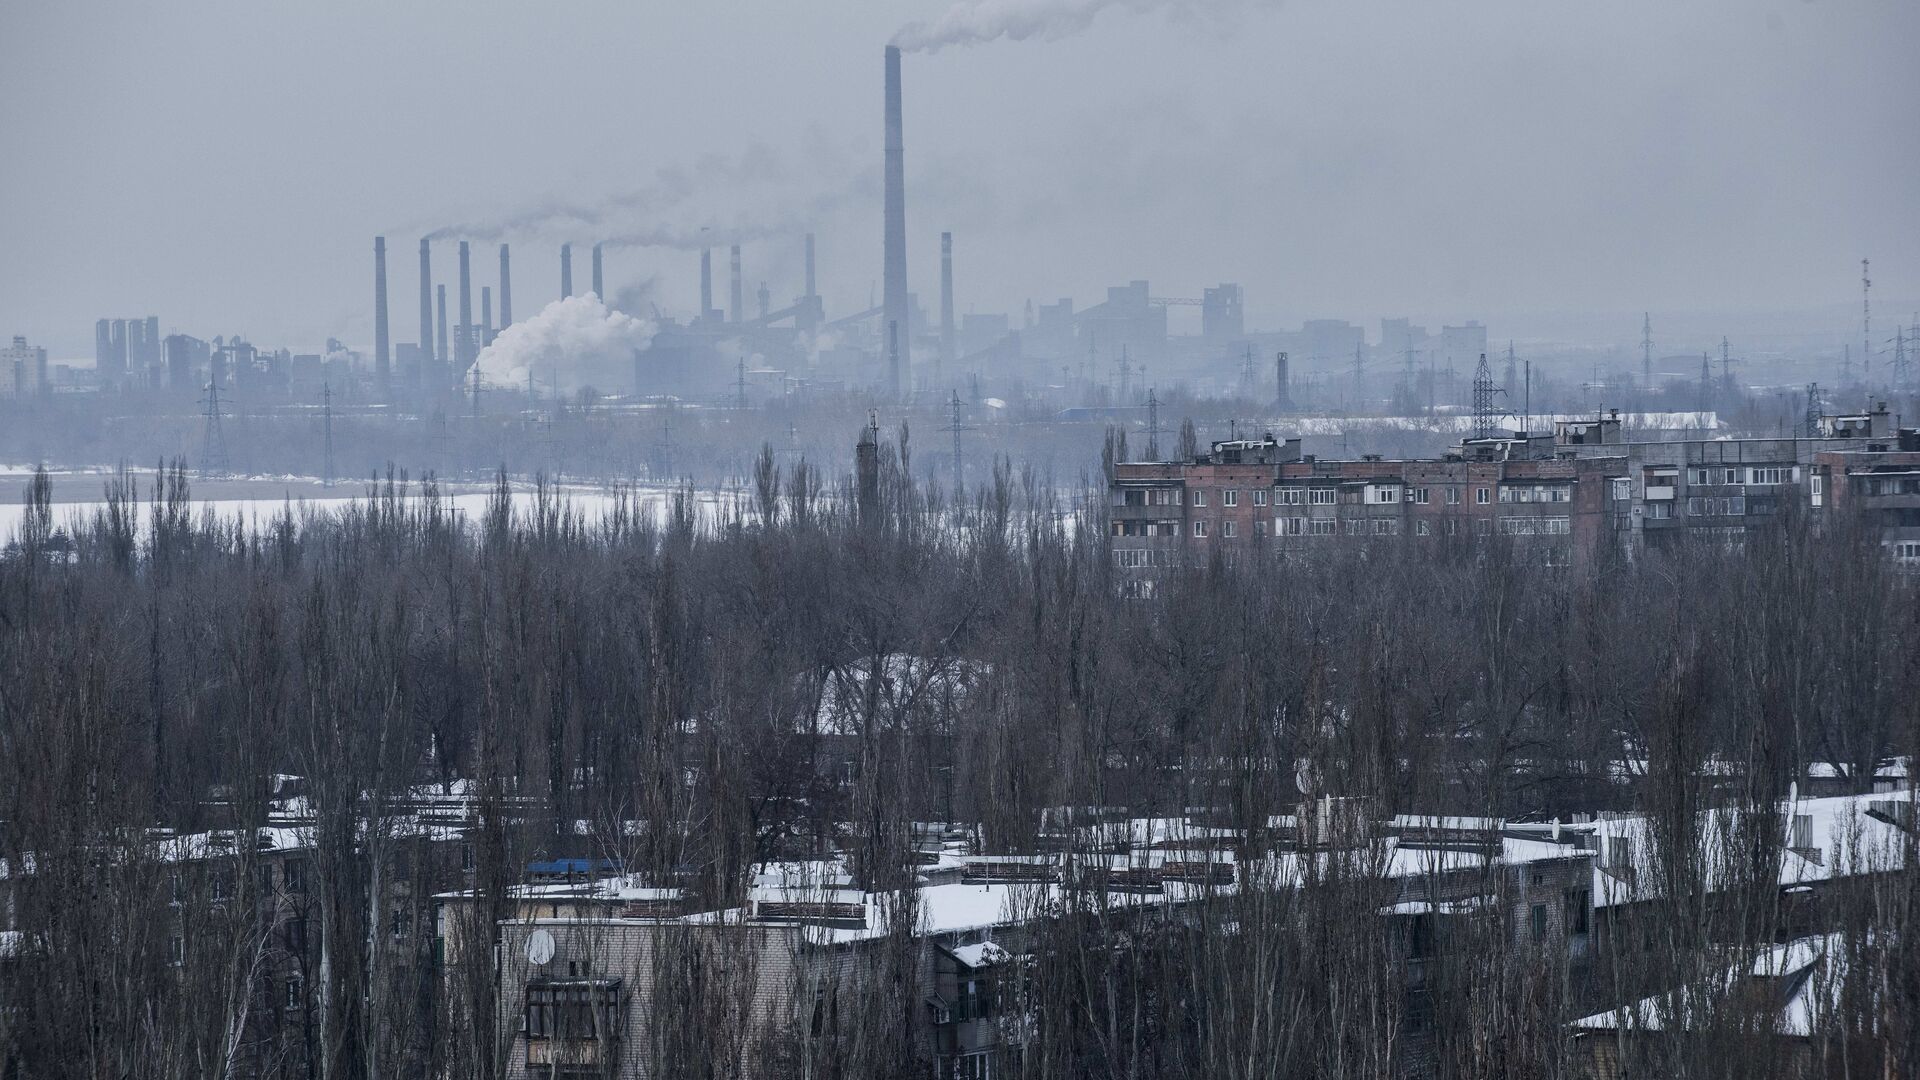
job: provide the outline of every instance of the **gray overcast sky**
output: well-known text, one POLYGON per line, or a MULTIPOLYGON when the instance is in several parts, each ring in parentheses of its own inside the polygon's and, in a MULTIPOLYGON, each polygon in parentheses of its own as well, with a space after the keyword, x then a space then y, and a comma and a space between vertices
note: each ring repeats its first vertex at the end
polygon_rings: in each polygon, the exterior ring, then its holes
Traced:
MULTIPOLYGON (((1216 281, 1242 281, 1255 325, 1407 313, 1435 321, 1520 313, 1858 308, 1858 258, 1873 257, 1876 307, 1890 319, 1919 302, 1920 6, 1911 0, 1223 0, 1117 4, 1077 35, 908 55, 905 76, 913 289, 933 299, 939 229, 954 230, 960 308, 1016 311, 1026 298, 1096 301, 1105 285, 1143 276, 1159 295, 1192 295, 1216 281)), ((707 222, 772 234, 747 248, 749 291, 764 277, 778 299, 798 292, 797 230, 816 227, 830 312, 862 307, 879 274, 880 49, 904 20, 939 16, 947 2, 468 3, 16 0, 0 8, 0 79, 6 164, 0 171, 0 334, 25 333, 60 356, 89 356, 94 318, 158 313, 167 329, 313 350, 330 333, 363 347, 371 340, 371 236, 388 234, 395 340, 414 338, 417 237, 435 227, 535 221, 514 234, 517 315, 557 294, 557 242, 575 239, 578 283, 594 233, 676 232, 707 222)), ((643 288, 667 311, 694 305, 694 255, 632 247, 609 253, 610 293, 643 288)), ((491 246, 479 250, 476 287, 494 279, 491 246)), ((435 271, 452 282, 454 247, 437 246, 435 271)))

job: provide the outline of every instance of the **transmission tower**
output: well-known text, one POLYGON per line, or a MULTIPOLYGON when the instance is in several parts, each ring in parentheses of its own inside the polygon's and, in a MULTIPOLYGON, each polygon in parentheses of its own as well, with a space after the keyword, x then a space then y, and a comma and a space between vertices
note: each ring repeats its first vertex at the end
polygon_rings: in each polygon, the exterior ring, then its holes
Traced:
POLYGON ((947 428, 952 438, 953 488, 956 501, 963 496, 965 490, 962 451, 962 432, 967 429, 962 420, 962 402, 956 389, 951 394, 948 404, 950 416, 947 428))
POLYGON ((1353 359, 1354 408, 1358 409, 1364 396, 1365 375, 1364 364, 1363 342, 1357 342, 1353 359))
POLYGON ((331 488, 334 484, 335 468, 332 426, 331 399, 330 383, 323 380, 323 431, 324 447, 323 486, 331 488))
POLYGON ((228 474, 230 467, 222 426, 222 417, 217 380, 210 380, 207 386, 208 394, 204 401, 206 408, 204 416, 203 443, 201 459, 201 477, 206 478, 222 477, 228 474))
POLYGON ((1475 439, 1491 438, 1495 430, 1495 422, 1498 415, 1495 410, 1495 398, 1501 391, 1494 385, 1485 353, 1480 353, 1473 380, 1473 429, 1475 439))
POLYGON ((1250 400, 1254 397, 1255 375, 1255 369, 1252 346, 1248 345, 1245 350, 1242 363, 1240 376, 1241 386, 1241 395, 1250 400))
POLYGON ((1158 419, 1158 403, 1155 388, 1150 387, 1147 402, 1149 414, 1148 421, 1148 441, 1146 451, 1146 461, 1159 461, 1158 436, 1159 432, 1158 419))
POLYGON ((1650 313, 1643 313, 1643 336, 1641 344, 1643 352, 1643 363, 1642 380, 1643 388, 1650 391, 1653 387, 1652 366, 1652 352, 1653 344, 1651 333, 1650 313))
POLYGON ((1721 346, 1721 376, 1724 393, 1733 394, 1735 386, 1731 371, 1730 345, 1728 339, 1723 335, 1721 346))
POLYGON ((1865 258, 1861 259, 1862 272, 1863 318, 1863 341, 1862 384, 1870 384, 1872 375, 1871 362, 1872 353, 1871 342, 1871 326, 1869 260, 1865 258))
POLYGON ((1805 437, 1814 438, 1818 436, 1820 418, 1822 414, 1821 389, 1817 382, 1808 385, 1805 418, 1804 417, 1805 437))
POLYGON ((1709 352, 1703 351, 1699 380, 1697 409, 1702 412, 1706 412, 1710 400, 1711 388, 1711 360, 1709 352))
POLYGON ((1504 374, 1504 385, 1509 391, 1519 380, 1519 374, 1518 365, 1513 344, 1510 339, 1506 350, 1504 374))

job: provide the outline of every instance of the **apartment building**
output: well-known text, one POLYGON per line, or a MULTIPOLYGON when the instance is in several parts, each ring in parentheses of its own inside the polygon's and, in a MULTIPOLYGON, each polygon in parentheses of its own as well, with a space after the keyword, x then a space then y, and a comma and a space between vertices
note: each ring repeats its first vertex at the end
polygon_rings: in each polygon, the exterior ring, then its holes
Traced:
POLYGON ((1160 570, 1251 552, 1307 551, 1343 544, 1501 537, 1525 541, 1548 557, 1582 564, 1607 551, 1630 555, 1687 542, 1743 543, 1748 535, 1804 511, 1818 521, 1844 510, 1876 531, 1894 558, 1920 568, 1920 430, 1899 428, 1883 404, 1862 414, 1821 417, 1810 436, 1751 439, 1701 439, 1625 442, 1618 412, 1556 423, 1551 435, 1525 433, 1468 439, 1437 459, 1322 459, 1302 453, 1300 439, 1263 438, 1216 442, 1191 461, 1116 463, 1109 486, 1111 544, 1116 567, 1138 579, 1160 570))

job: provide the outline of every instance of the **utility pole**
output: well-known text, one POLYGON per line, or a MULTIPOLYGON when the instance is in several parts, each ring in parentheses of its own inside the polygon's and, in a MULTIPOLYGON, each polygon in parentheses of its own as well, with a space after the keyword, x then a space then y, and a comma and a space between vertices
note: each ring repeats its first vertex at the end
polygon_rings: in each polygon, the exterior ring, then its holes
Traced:
POLYGON ((1150 387, 1147 402, 1149 411, 1148 440, 1146 455, 1147 461, 1159 461, 1159 452, 1157 440, 1159 432, 1158 419, 1158 403, 1155 388, 1150 387))
POLYGON ((324 445, 323 486, 330 488, 334 485, 335 468, 332 423, 330 382, 323 381, 323 435, 324 445))
POLYGON ((207 384, 208 394, 205 400, 206 411, 204 415, 203 442, 201 461, 201 478, 225 477, 229 470, 229 461, 223 431, 217 379, 213 379, 207 384))

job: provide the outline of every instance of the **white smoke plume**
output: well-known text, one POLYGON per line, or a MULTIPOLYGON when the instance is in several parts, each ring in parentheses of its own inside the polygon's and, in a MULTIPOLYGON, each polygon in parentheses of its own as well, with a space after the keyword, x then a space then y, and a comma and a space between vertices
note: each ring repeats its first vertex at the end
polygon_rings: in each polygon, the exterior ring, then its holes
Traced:
POLYGON ((530 371, 538 388, 567 395, 588 386, 608 394, 627 387, 633 380, 635 352, 647 348, 656 330, 653 321, 609 310, 598 297, 590 293, 554 301, 532 318, 512 324, 480 352, 476 360, 483 382, 512 387, 526 387, 530 371))
POLYGON ((1030 39, 1055 40, 1084 30, 1104 11, 1113 7, 1132 11, 1171 10, 1204 16, 1247 4, 1246 0, 1121 0, 960 0, 933 21, 910 23, 898 31, 890 43, 906 52, 936 52, 943 48, 985 44, 1000 40, 1021 41, 1030 39))

